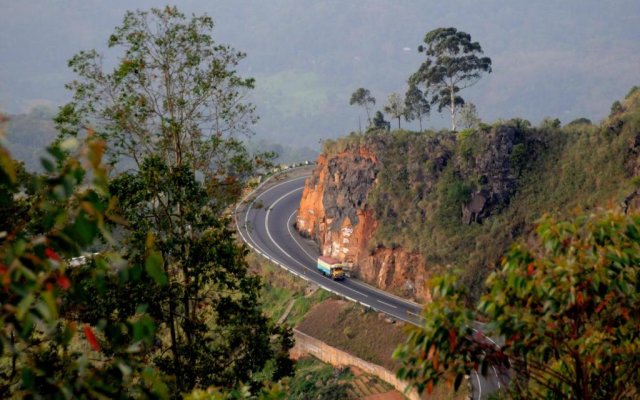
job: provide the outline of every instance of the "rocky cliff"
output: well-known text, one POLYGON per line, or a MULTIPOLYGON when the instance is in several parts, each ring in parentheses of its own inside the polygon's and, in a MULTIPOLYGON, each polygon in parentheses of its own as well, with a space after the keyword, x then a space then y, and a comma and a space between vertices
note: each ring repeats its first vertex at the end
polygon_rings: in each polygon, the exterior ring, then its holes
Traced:
POLYGON ((523 143, 521 131, 511 126, 503 126, 486 133, 481 152, 471 147, 480 144, 469 138, 472 132, 461 138, 448 134, 438 136, 397 132, 395 136, 369 135, 363 143, 349 144, 340 152, 320 154, 314 174, 306 181, 296 225, 298 230, 319 243, 322 253, 342 260, 353 266, 353 273, 360 278, 383 289, 394 291, 402 295, 424 300, 428 298, 425 282, 430 275, 426 259, 420 249, 395 239, 393 232, 385 234, 392 239, 386 243, 380 237, 378 229, 381 222, 386 224, 385 231, 404 230, 418 222, 427 224, 431 219, 428 211, 430 200, 437 200, 440 180, 448 165, 453 165, 461 182, 478 177, 478 184, 463 187, 466 193, 457 206, 460 215, 456 216, 462 224, 479 223, 507 204, 516 188, 516 173, 511 156, 519 143, 523 143), (459 145, 469 149, 457 155, 459 145), (405 200, 410 198, 412 204, 405 204, 405 200))
POLYGON ((383 289, 424 301, 428 300, 427 279, 452 264, 460 268, 462 278, 477 295, 486 272, 498 264, 501 255, 514 241, 524 237, 534 222, 543 212, 568 213, 577 206, 587 208, 609 203, 639 204, 635 177, 640 173, 640 122, 636 93, 634 102, 627 99, 624 113, 612 116, 600 126, 591 125, 559 127, 549 125, 532 128, 528 121, 516 119, 507 122, 458 133, 372 132, 327 142, 312 175, 306 182, 296 224, 301 233, 316 240, 322 252, 351 264, 355 275, 367 282, 383 289))
POLYGON ((423 263, 418 252, 409 252, 401 248, 370 247, 378 224, 372 209, 366 206, 366 201, 370 191, 375 183, 380 164, 374 152, 367 147, 359 147, 330 156, 320 155, 314 173, 306 182, 297 218, 296 227, 303 235, 314 238, 319 244, 323 255, 329 255, 344 261, 353 266, 352 273, 365 281, 387 290, 391 289, 408 295, 427 296, 422 290, 425 277, 420 267, 423 263))

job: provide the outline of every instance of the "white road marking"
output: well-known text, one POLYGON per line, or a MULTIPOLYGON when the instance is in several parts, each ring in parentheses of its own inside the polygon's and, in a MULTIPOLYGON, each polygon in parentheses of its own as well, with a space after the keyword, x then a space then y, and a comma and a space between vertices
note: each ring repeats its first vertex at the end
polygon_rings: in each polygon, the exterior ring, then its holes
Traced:
POLYGON ((422 305, 420 304, 393 294, 377 288, 373 286, 367 284, 363 282, 357 280, 353 280, 354 283, 362 287, 366 287, 367 289, 375 291, 386 296, 387 297, 395 298, 395 299, 404 303, 408 305, 417 307, 422 308, 422 305))
POLYGON ((501 388, 500 379, 499 377, 496 369, 495 366, 492 365, 492 368, 497 378, 498 387, 499 391, 501 388))
POLYGON ((472 327, 471 328, 474 332, 479 333, 493 344, 498 348, 500 348, 500 347, 494 340, 489 337, 485 335, 484 334, 483 332, 476 329, 472 327))
POLYGON ((289 217, 287 221, 287 229, 289 234, 293 240, 304 253, 309 257, 311 261, 316 262, 317 258, 308 253, 307 251, 296 239, 290 228, 291 228, 291 220, 296 213, 297 215, 297 210, 294 210, 294 211, 289 217))
MULTIPOLYGON (((248 234, 248 216, 249 212, 257 200, 263 195, 269 191, 290 182, 302 179, 307 179, 307 175, 289 180, 273 186, 260 194, 252 201, 245 211, 245 219, 244 228, 247 230, 248 238, 244 236, 237 220, 239 205, 246 202, 248 198, 259 190, 268 180, 265 181, 243 199, 243 201, 236 206, 235 214, 236 226, 241 237, 250 247, 263 256, 268 257, 262 250, 258 244, 252 240, 251 235, 248 234)), ((346 298, 353 301, 355 300, 343 294, 336 292, 320 283, 319 285, 328 291, 335 294, 346 298)), ((477 371, 474 371, 478 384, 479 393, 478 398, 482 398, 482 385, 477 371)), ((498 380, 498 388, 501 389, 500 379, 494 366, 491 366, 498 380)), ((407 310, 405 313, 415 315, 421 319, 425 319, 421 315, 407 310)), ((280 266, 295 274, 295 271, 292 271, 283 264, 276 261, 275 262, 280 266)), ((357 301, 361 305, 371 308, 377 311, 375 307, 365 303, 357 301)), ((483 336, 493 343, 495 346, 499 347, 495 341, 483 334, 483 336)), ((416 323, 401 317, 394 317, 402 320, 408 323, 416 323)), ((343 286, 345 289, 353 291, 362 295, 367 296, 353 289, 343 286)), ((308 282, 309 278, 303 275, 298 276, 308 282)), ((287 222, 288 225, 292 216, 298 211, 294 211, 287 222)), ((265 225, 270 236, 269 230, 265 220, 265 225)), ((389 306, 392 306, 379 300, 378 301, 389 306)), ((270 209, 267 209, 267 219, 269 213, 270 209)), ((283 251, 286 254, 293 259, 291 255, 283 251)), ((302 250, 313 259, 304 249, 302 250)), ((472 328, 473 331, 478 332, 475 328, 472 328)), ((281 246, 276 245, 282 251, 281 246)), ((297 246, 301 245, 296 241, 297 246)), ((303 265, 304 268, 311 269, 303 265)), ((288 226, 290 236, 291 232, 288 226)), ((271 240, 275 242, 271 236, 271 240)), ((300 264, 297 260, 293 260, 300 264)), ((354 283, 359 284, 355 280, 354 283)), ((292 191, 300 190, 301 188, 292 191)), ((364 286, 362 283, 360 286, 364 286)), ((271 207, 275 204, 274 202, 271 207)))
MULTIPOLYGON (((281 201, 288 196, 304 188, 297 188, 285 194, 272 203, 270 207, 267 210, 265 220, 265 228, 267 232, 268 237, 281 252, 286 255, 303 268, 311 271, 315 271, 296 259, 290 254, 283 249, 274 239, 269 229, 268 222, 271 210, 273 208, 281 201)), ((368 295, 357 290, 350 288, 346 286, 343 286, 343 288, 356 293, 368 299, 368 295)))
POLYGON ((397 306, 393 305, 383 301, 379 300, 376 300, 380 303, 393 308, 396 309, 397 309, 397 306))
MULTIPOLYGON (((308 179, 306 178, 308 177, 305 176, 297 178, 288 181, 282 182, 278 184, 273 186, 261 193, 253 199, 253 200, 249 205, 245 213, 245 222, 244 226, 246 230, 248 226, 248 222, 249 212, 253 207, 253 206, 257 200, 265 194, 274 189, 288 183, 302 179, 308 179)), ((258 244, 254 242, 254 244, 256 244, 257 245, 258 244)))
POLYGON ((478 383, 479 392, 478 399, 481 399, 482 397, 482 385, 480 381, 479 375, 478 375, 477 371, 474 370, 474 372, 476 376, 478 383))
MULTIPOLYGON (((248 238, 244 236, 238 223, 237 216, 240 203, 236 206, 235 214, 236 224, 241 238, 252 248, 257 252, 267 258, 271 259, 266 253, 261 251, 262 249, 251 237, 248 233, 249 212, 257 200, 265 194, 275 188, 296 180, 307 179, 307 175, 286 181, 273 186, 256 196, 245 211, 245 216, 244 227, 247 232, 248 238)), ((303 265, 282 249, 273 239, 265 220, 265 226, 272 242, 274 242, 278 248, 304 268, 312 270, 304 265, 303 265)), ((297 211, 295 211, 289 217, 287 224, 287 230, 298 246, 300 246, 306 255, 315 260, 295 239, 291 232, 289 225, 290 220, 297 211)), ((482 398, 482 385, 477 371, 474 371, 478 384, 479 393, 477 398, 482 398)), ((246 196, 241 203, 245 203, 249 197, 259 190, 269 180, 267 180, 246 196)), ((343 296, 348 299, 353 301, 356 300, 328 288, 320 283, 320 286, 332 293, 343 296)), ((493 365, 492 367, 493 371, 496 376, 499 390, 501 388, 500 381, 497 371, 493 365)), ((367 298, 367 295, 351 288, 343 286, 345 289, 350 290, 367 298)), ((285 266, 281 263, 274 261, 279 265, 295 275, 298 275, 293 271, 285 266)), ((480 332, 488 340, 496 346, 499 347, 494 340, 480 332)), ((359 301, 357 303, 375 310, 375 307, 359 301)), ((407 314, 411 314, 416 316, 421 319, 425 319, 420 315, 407 310, 407 314)), ((394 317, 409 323, 416 323, 400 317, 394 317)), ((303 280, 309 280, 307 276, 299 275, 303 280)), ((378 300, 381 303, 396 308, 395 306, 378 300)), ((270 206, 272 207, 284 197, 282 197, 270 206)), ((267 208, 267 219, 271 208, 267 208)), ((471 328, 473 331, 478 332, 476 328, 471 328)), ((294 192, 303 188, 299 188, 289 193, 294 192)), ((359 286, 364 286, 361 282, 359 286)), ((354 283, 359 284, 356 280, 354 283)))

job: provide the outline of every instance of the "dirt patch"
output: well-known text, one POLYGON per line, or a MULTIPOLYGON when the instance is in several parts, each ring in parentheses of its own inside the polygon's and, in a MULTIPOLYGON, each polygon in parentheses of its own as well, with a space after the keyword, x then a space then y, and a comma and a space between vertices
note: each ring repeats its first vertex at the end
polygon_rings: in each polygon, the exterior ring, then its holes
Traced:
POLYGON ((388 318, 380 315, 376 312, 370 311, 358 305, 342 300, 329 299, 313 307, 297 327, 301 331, 321 340, 330 345, 346 351, 360 358, 385 367, 394 372, 398 365, 391 356, 396 347, 405 341, 406 337, 403 326, 398 323, 390 323, 388 318))

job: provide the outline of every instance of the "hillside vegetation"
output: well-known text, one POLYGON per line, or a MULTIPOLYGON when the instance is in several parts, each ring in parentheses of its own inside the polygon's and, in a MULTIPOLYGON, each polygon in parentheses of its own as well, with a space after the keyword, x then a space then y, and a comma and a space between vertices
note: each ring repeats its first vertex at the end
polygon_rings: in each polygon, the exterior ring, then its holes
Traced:
POLYGON ((336 141, 324 141, 324 154, 329 157, 364 146, 372 150, 378 157, 376 184, 371 188, 364 207, 372 209, 379 224, 375 237, 369 244, 371 249, 381 246, 419 252, 430 267, 453 265, 459 267, 468 286, 478 291, 486 274, 515 239, 526 236, 537 219, 545 212, 563 216, 578 208, 589 209, 610 204, 633 203, 637 186, 640 122, 640 90, 634 87, 622 102, 613 103, 611 115, 597 126, 584 119, 560 127, 559 121, 548 119, 535 128, 526 120, 514 119, 459 132, 372 131, 365 134, 354 134, 336 141))

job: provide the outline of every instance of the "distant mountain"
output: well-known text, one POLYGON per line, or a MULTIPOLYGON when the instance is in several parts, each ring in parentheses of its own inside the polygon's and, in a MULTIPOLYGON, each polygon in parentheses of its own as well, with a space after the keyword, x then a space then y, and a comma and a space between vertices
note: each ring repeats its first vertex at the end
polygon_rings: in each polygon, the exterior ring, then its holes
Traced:
POLYGON ((42 171, 42 167, 39 159, 44 155, 46 147, 55 139, 57 133, 54 126, 52 112, 45 108, 39 107, 33 109, 29 114, 9 115, 9 122, 6 131, 6 140, 8 149, 16 159, 24 162, 28 171, 42 171))
MULTIPOLYGON (((549 115, 564 122, 587 116, 596 122, 605 117, 607 107, 637 81, 640 57, 640 3, 636 0, 603 1, 599 0, 533 1, 464 0, 455 2, 410 0, 327 1, 287 0, 240 2, 233 0, 185 0, 178 5, 187 13, 209 13, 216 22, 214 38, 248 54, 239 67, 239 73, 256 78, 256 89, 251 96, 261 117, 256 129, 258 139, 295 146, 319 147, 319 141, 358 130, 358 118, 365 119, 363 110, 348 105, 350 94, 358 87, 367 87, 377 99, 376 108, 381 110, 389 92, 404 90, 407 77, 418 68, 424 57, 416 51, 426 32, 437 27, 453 26, 471 34, 493 61, 493 73, 462 94, 476 105, 482 118, 490 121, 515 115, 537 122, 549 115)), ((70 98, 63 85, 74 78, 65 63, 77 51, 94 48, 106 54, 105 64, 110 66, 117 55, 105 48, 107 39, 128 9, 159 6, 158 1, 108 2, 93 0, 68 0, 63 5, 44 0, 33 0, 26 2, 4 1, 0 21, 0 110, 14 114, 27 112, 33 104, 48 103, 56 107, 70 98)), ((435 113, 425 126, 446 127, 447 120, 435 113)))
MULTIPOLYGON (((9 115, 9 122, 6 130, 7 135, 6 140, 8 148, 16 159, 24 162, 29 171, 42 171, 40 160, 46 148, 55 138, 57 134, 53 121, 54 114, 52 110, 41 106, 33 108, 28 114, 9 115)), ((318 151, 309 147, 299 147, 284 145, 266 140, 252 137, 247 139, 247 148, 253 152, 274 152, 278 155, 274 162, 278 164, 283 164, 297 163, 305 161, 313 161, 318 156, 318 151)))

